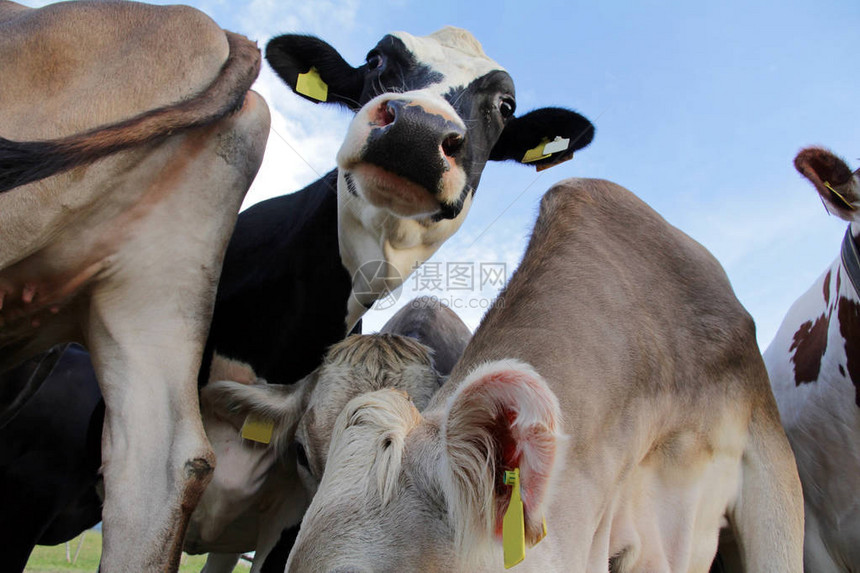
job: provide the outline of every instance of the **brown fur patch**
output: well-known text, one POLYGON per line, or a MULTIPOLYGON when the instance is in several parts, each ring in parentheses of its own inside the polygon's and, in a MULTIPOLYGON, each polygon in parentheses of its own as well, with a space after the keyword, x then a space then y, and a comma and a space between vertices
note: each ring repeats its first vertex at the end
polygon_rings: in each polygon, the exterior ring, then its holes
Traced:
POLYGON ((215 457, 213 452, 209 451, 204 457, 195 458, 187 461, 184 468, 185 481, 183 490, 180 499, 180 506, 175 510, 173 522, 175 526, 173 530, 166 533, 170 538, 170 543, 166 550, 167 562, 165 570, 170 571, 177 571, 178 569, 186 532, 191 514, 197 505, 212 477, 215 464, 215 457))
POLYGON ((856 187, 852 183, 853 173, 844 161, 827 149, 813 147, 802 150, 795 159, 795 168, 813 184, 820 196, 824 200, 829 211, 845 220, 849 220, 849 215, 854 209, 853 205, 859 200, 856 187))
POLYGON ((840 298, 838 305, 838 314, 840 331, 845 341, 845 349, 847 360, 847 368, 849 376, 855 386, 855 403, 860 408, 860 304, 845 298, 840 298))
POLYGON ((828 150, 822 148, 812 147, 802 150, 796 157, 794 163, 797 170, 808 178, 815 177, 834 186, 842 185, 846 183, 852 178, 853 174, 849 167, 837 156, 828 150))
POLYGON ((823 315, 814 321, 808 321, 802 324, 794 335, 790 350, 795 352, 791 359, 795 366, 795 382, 797 386, 803 383, 809 383, 817 381, 820 373, 821 362, 826 351, 827 343, 827 334, 829 326, 829 320, 827 316, 823 315))
POLYGON ((828 272, 824 280, 823 291, 824 298, 826 306, 829 306, 830 300, 830 288, 832 271, 828 271, 828 272))

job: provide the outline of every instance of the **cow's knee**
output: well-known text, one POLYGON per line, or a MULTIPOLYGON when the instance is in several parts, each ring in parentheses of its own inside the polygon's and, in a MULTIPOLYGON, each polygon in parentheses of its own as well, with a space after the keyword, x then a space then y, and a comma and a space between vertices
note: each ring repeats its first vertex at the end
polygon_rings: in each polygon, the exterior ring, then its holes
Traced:
POLYGON ((213 475, 216 461, 214 452, 208 447, 196 456, 187 460, 184 464, 183 472, 185 480, 183 486, 183 492, 181 498, 181 506, 186 519, 191 513, 197 505, 213 475))

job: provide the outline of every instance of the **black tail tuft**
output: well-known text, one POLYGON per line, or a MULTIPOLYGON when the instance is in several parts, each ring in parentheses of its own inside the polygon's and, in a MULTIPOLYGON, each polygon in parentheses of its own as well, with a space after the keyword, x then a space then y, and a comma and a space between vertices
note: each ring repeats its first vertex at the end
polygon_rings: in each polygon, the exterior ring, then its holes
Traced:
POLYGON ((38 180, 71 167, 69 157, 61 151, 58 145, 52 142, 21 142, 11 141, 0 137, 0 193, 38 180))

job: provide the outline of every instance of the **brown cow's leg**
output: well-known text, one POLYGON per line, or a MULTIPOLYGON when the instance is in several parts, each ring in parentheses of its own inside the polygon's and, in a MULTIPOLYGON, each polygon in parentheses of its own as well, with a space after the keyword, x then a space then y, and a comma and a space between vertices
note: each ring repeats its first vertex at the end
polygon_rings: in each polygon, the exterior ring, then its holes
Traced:
POLYGON ((196 382, 225 247, 241 202, 259 166, 268 131, 268 110, 260 97, 252 94, 242 112, 217 125, 169 140, 140 163, 124 185, 148 184, 141 201, 141 218, 130 223, 122 245, 92 292, 87 339, 106 404, 103 456, 105 484, 103 571, 169 571, 177 568, 188 519, 211 476, 215 461, 200 419, 196 382))
POLYGON ((771 402, 759 406, 754 412, 750 425, 750 436, 743 458, 741 491, 734 506, 729 508, 729 519, 734 529, 744 566, 747 571, 801 573, 803 560, 803 500, 800 482, 791 449, 780 424, 775 404, 771 402))
MULTIPOLYGON (((201 352, 179 352, 188 342, 172 336, 165 336, 150 346, 144 341, 130 343, 114 330, 115 339, 99 342, 97 368, 107 405, 103 445, 103 466, 106 498, 103 513, 105 531, 102 571, 164 571, 176 569, 188 518, 210 478, 216 460, 205 438, 199 416, 195 416, 197 401, 195 378, 201 352)), ((109 332, 113 325, 102 323, 94 325, 95 331, 109 332)), ((168 320, 163 325, 168 328, 179 326, 168 320)), ((144 337, 155 334, 150 330, 144 337)))

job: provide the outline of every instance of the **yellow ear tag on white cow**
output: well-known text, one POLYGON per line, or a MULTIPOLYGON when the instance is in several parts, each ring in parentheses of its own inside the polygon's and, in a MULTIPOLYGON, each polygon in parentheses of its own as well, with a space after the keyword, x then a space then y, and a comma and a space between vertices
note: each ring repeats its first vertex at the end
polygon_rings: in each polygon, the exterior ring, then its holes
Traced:
POLYGON ((241 431, 242 438, 260 443, 267 444, 271 442, 274 426, 273 420, 266 420, 254 417, 253 415, 248 415, 243 424, 241 431))
POLYGON ((523 163, 529 163, 548 158, 551 154, 543 152, 545 147, 549 142, 545 137, 537 146, 531 149, 527 150, 522 160, 523 163))
POLYGON ((504 481, 505 485, 512 486, 511 499, 507 510, 503 518, 503 528, 502 532, 503 542, 504 564, 506 570, 525 560, 525 530, 523 505, 521 497, 519 471, 519 467, 505 472, 504 481))
POLYGON ((298 75, 295 91, 301 94, 323 102, 327 101, 328 87, 326 83, 321 78, 317 69, 312 67, 307 73, 303 73, 298 75))

